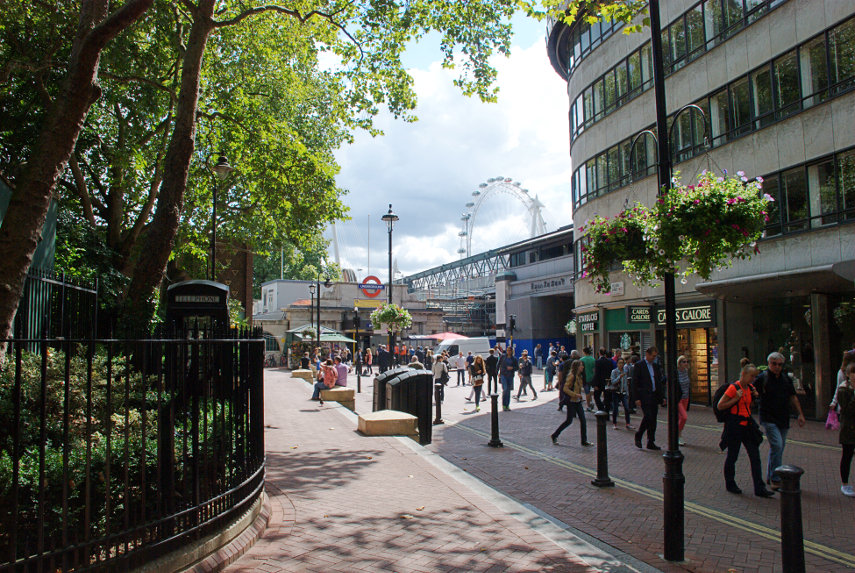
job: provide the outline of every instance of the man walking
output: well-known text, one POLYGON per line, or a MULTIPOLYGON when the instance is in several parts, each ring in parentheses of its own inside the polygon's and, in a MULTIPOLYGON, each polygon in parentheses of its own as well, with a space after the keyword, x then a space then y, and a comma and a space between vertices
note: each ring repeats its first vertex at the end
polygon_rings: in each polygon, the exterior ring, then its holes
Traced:
POLYGON ((767 356, 768 369, 757 377, 755 384, 760 400, 759 410, 760 420, 764 427, 770 447, 766 476, 766 483, 776 490, 781 486, 780 478, 774 475, 774 469, 782 465, 782 456, 789 428, 790 412, 791 406, 798 414, 798 423, 801 428, 805 425, 805 419, 792 382, 789 376, 783 372, 784 356, 778 352, 773 352, 767 356))
POLYGON ((533 393, 532 401, 537 399, 537 394, 531 379, 533 365, 530 359, 529 359, 527 350, 523 350, 519 363, 520 389, 518 390, 517 401, 521 400, 519 396, 523 393, 527 386, 530 387, 533 393))
POLYGON ((488 357, 485 360, 485 364, 488 380, 488 386, 487 391, 490 392, 497 390, 497 383, 498 363, 499 359, 494 348, 490 348, 488 357))
POLYGON ((519 362, 514 355, 513 347, 509 345, 506 350, 506 354, 501 359, 498 363, 498 367, 500 379, 502 386, 502 399, 503 411, 510 411, 510 403, 512 392, 514 388, 514 375, 519 369, 519 362))
POLYGON ((583 355, 581 359, 584 366, 584 389, 587 405, 587 410, 593 412, 592 401, 592 383, 594 375, 595 360, 592 355, 592 349, 587 346, 583 348, 583 355))
POLYGON ((592 384, 593 388, 593 396, 598 410, 606 410, 606 406, 603 401, 603 393, 610 381, 611 376, 611 372, 614 368, 612 361, 608 356, 607 350, 603 347, 599 348, 599 356, 595 362, 594 367, 594 372, 592 384))
POLYGON ((638 430, 635 435, 635 446, 642 449, 642 438, 647 432, 647 449, 657 451, 662 449, 655 444, 655 436, 657 421, 658 408, 660 404, 664 406, 664 393, 665 387, 663 374, 656 361, 658 350, 654 345, 646 350, 644 360, 637 363, 633 369, 633 377, 631 387, 634 402, 643 411, 643 418, 638 430))
POLYGON ((543 368, 543 355, 542 357, 543 352, 541 344, 538 343, 534 350, 534 354, 536 366, 539 370, 543 368))
POLYGON ((466 360, 462 352, 459 352, 458 356, 454 358, 454 362, 453 365, 457 372, 457 386, 465 385, 466 381, 465 377, 466 365, 466 360))

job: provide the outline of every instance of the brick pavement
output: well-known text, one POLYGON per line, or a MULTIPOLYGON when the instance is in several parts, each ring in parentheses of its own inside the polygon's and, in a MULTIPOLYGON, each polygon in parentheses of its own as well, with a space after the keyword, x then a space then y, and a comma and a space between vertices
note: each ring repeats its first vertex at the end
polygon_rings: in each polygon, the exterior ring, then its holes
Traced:
MULTIPOLYGON (((484 447, 490 432, 489 405, 483 405, 479 415, 463 399, 469 388, 449 387, 442 413, 447 425, 435 428, 434 443, 427 448, 494 487, 576 529, 665 571, 781 571, 779 499, 757 499, 751 492, 747 455, 742 451, 737 467, 737 480, 748 494, 737 496, 725 493, 722 474, 724 456, 716 453, 721 426, 716 423, 709 408, 692 407, 684 437, 689 444, 684 448, 686 485, 685 542, 687 563, 675 564, 662 560, 662 475, 665 468, 660 454, 635 448, 630 431, 608 429, 610 475, 618 482, 615 488, 596 488, 589 483, 596 471, 596 448, 581 448, 576 422, 559 437, 560 446, 552 446, 548 436, 565 417, 556 411, 557 392, 540 393, 538 401, 512 402, 512 412, 500 414, 501 437, 507 447, 498 449, 484 447)), ((791 427, 783 460, 807 470, 801 482, 807 571, 847 571, 855 567, 855 538, 851 534, 855 500, 840 495, 838 469, 840 454, 836 433, 826 431, 820 422, 808 422, 805 428, 791 427)), ((370 381, 365 381, 356 409, 369 412, 371 391, 370 381)), ((664 447, 667 435, 666 412, 661 409, 657 441, 664 447)), ((589 440, 596 440, 595 418, 588 413, 589 440)), ((769 445, 760 446, 765 468, 769 445)), ((534 387, 543 387, 539 377, 534 387)), ((633 415, 635 426, 641 418, 633 415)))
MULTIPOLYGON (((308 400, 309 385, 276 368, 265 370, 265 406, 267 465, 266 491, 270 497, 271 513, 267 530, 255 546, 226 570, 231 571, 464 571, 642 571, 651 570, 628 556, 615 556, 603 548, 558 527, 547 518, 484 485, 408 438, 364 437, 355 432, 356 418, 348 411, 330 402, 321 407, 308 400)), ((359 411, 371 411, 365 404, 369 386, 359 396, 359 411)))

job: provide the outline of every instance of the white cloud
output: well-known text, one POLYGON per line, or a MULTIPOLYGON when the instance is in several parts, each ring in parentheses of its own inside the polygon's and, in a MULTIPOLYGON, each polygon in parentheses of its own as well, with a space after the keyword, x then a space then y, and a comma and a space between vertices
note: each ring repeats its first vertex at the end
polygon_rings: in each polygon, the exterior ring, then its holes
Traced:
MULTIPOLYGON (((455 72, 440 68, 439 60, 422 69, 411 69, 419 99, 418 122, 409 125, 382 114, 376 122, 387 134, 376 139, 361 133, 355 143, 336 154, 342 169, 337 182, 351 192, 345 197, 354 220, 338 225, 340 250, 343 266, 367 269, 367 247, 370 234, 372 272, 385 281, 388 238, 385 225, 380 218, 391 202, 400 219, 393 231, 393 256, 403 274, 410 274, 458 259, 460 215, 480 183, 500 175, 519 182, 544 204, 543 215, 549 231, 570 223, 570 166, 568 138, 566 85, 550 66, 541 36, 526 48, 515 46, 509 59, 498 58, 493 62, 499 72, 499 103, 487 104, 462 96, 452 82, 455 72)), ((473 239, 473 254, 526 238, 529 226, 522 203, 508 195, 497 195, 486 201, 476 217, 473 239)))

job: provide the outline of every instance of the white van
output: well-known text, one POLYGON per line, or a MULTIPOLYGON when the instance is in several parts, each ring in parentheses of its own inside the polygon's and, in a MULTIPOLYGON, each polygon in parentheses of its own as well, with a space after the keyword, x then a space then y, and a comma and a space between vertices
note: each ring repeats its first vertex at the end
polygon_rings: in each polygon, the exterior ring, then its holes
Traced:
POLYGON ((465 357, 470 351, 473 356, 480 355, 484 358, 488 357, 491 346, 489 337, 474 337, 472 338, 464 338, 448 339, 440 342, 434 349, 434 355, 438 355, 445 351, 451 356, 457 356, 461 351, 465 357))

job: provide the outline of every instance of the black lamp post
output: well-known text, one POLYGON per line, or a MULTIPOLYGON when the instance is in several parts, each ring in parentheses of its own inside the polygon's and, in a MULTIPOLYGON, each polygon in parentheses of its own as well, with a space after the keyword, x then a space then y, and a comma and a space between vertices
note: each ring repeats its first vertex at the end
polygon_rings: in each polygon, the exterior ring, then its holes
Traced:
MULTIPOLYGON (((320 271, 317 275, 315 285, 310 285, 310 290, 317 290, 317 311, 316 317, 317 321, 316 338, 316 347, 320 350, 321 322, 320 314, 321 308, 321 288, 320 278, 321 274, 320 271)), ((324 288, 330 288, 332 283, 329 277, 325 277, 324 288)))
POLYGON ((314 321, 314 310, 315 306, 314 301, 314 296, 316 289, 315 283, 310 283, 308 287, 310 294, 310 306, 309 321, 311 326, 314 321))
POLYGON ((354 361, 356 366, 357 380, 357 393, 361 393, 361 354, 359 346, 359 312, 357 307, 354 307, 353 312, 354 338, 356 341, 354 345, 354 361))
MULTIPOLYGON (((668 417, 668 448, 664 455, 665 471, 663 478, 664 522, 664 557, 670 561, 684 561, 684 493, 685 479, 682 469, 683 457, 678 444, 678 419, 677 404, 680 399, 677 369, 676 301, 674 273, 667 273, 664 278, 666 325, 666 349, 668 417)), ((654 96, 657 128, 658 176, 659 191, 662 196, 671 190, 672 168, 666 103, 660 17, 658 0, 650 0, 649 11, 651 26, 651 45, 653 61, 654 96)))
MULTIPOLYGON (((216 280, 215 270, 216 254, 216 231, 217 227, 216 223, 217 213, 217 195, 219 184, 213 185, 212 211, 211 234, 211 269, 210 273, 212 282, 216 280)), ((219 156, 217 164, 211 168, 219 180, 224 180, 235 170, 228 162, 225 156, 219 156)))
MULTIPOLYGON (((387 296, 388 304, 392 304, 393 300, 392 285, 393 281, 392 268, 392 235, 394 223, 400 219, 392 210, 392 205, 389 204, 388 212, 382 216, 382 220, 387 223, 388 235, 388 262, 389 282, 387 296)), ((393 352, 393 345, 394 335, 390 326, 389 331, 389 352, 393 352)))

